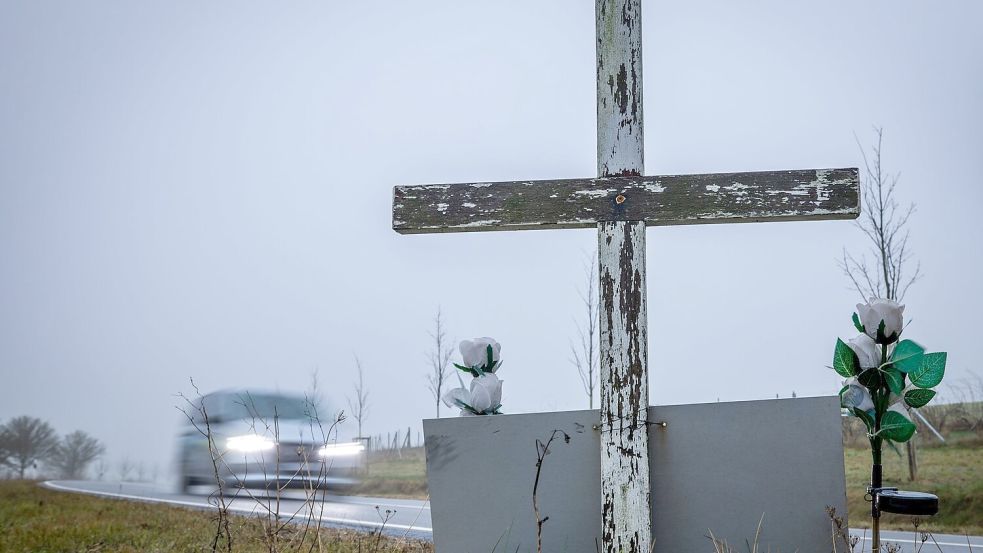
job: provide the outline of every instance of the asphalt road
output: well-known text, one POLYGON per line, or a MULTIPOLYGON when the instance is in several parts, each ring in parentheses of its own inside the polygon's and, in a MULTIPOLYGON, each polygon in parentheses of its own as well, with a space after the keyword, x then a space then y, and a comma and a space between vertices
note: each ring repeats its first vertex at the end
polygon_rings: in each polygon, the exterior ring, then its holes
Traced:
MULTIPOLYGON (((281 516, 292 517, 302 524, 312 515, 320 519, 323 525, 376 531, 381 528, 386 535, 432 540, 431 519, 429 505, 426 501, 366 497, 327 495, 326 501, 316 501, 313 514, 308 502, 303 499, 303 492, 286 492, 280 496, 278 508, 276 499, 255 496, 244 490, 235 490, 236 496, 226 499, 230 513, 266 516, 272 510, 278 510, 281 516)), ((207 488, 202 488, 203 495, 191 495, 174 493, 150 484, 95 481, 48 481, 41 484, 50 489, 130 500, 161 503, 201 509, 213 509, 216 501, 207 495, 207 488)))
MULTIPOLYGON (((313 514, 321 520, 323 525, 376 531, 381 528, 385 534, 430 540, 432 533, 429 503, 425 501, 353 496, 341 496, 329 494, 324 502, 318 502, 313 514)), ((88 481, 49 481, 41 484, 55 490, 90 494, 121 499, 162 503, 202 509, 214 508, 207 495, 189 495, 172 493, 150 484, 88 481)), ((886 532, 882 533, 882 545, 886 542, 901 545, 900 551, 908 553, 958 553, 983 552, 983 537, 954 535, 934 534, 923 544, 920 537, 911 532, 886 532)), ((229 510, 241 514, 266 515, 268 506, 273 507, 276 503, 268 498, 249 497, 248 493, 240 490, 238 496, 229 502, 229 510)), ((280 514, 286 516, 293 516, 302 522, 309 516, 308 503, 302 500, 302 494, 280 498, 280 514)), ((851 533, 861 538, 865 537, 864 530, 852 529, 851 533)), ((870 536, 868 531, 866 537, 868 549, 870 536)))

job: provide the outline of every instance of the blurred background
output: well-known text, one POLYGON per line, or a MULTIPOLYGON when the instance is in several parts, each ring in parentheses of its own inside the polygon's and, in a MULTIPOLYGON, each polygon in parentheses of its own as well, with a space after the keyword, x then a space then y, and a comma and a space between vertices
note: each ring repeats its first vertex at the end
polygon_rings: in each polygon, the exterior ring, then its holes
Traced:
MULTIPOLYGON (((597 234, 591 230, 401 236, 390 230, 393 185, 580 177, 595 175, 594 20, 592 2, 297 2, 287 6, 256 2, 0 2, 0 424, 22 415, 44 419, 61 436, 79 428, 100 441, 107 470, 162 475, 174 461, 182 394, 236 387, 303 394, 317 380, 326 410, 351 412, 360 361, 366 398, 362 435, 415 434, 437 408, 427 382, 438 308, 446 343, 488 335, 502 343, 503 412, 587 409, 589 400, 570 356, 587 312, 582 301, 597 234)), ((647 174, 666 174, 861 166, 883 128, 882 162, 902 207, 917 206, 908 223, 912 271, 920 262, 922 275, 905 297, 909 337, 949 354, 947 383, 974 382, 983 350, 976 333, 983 300, 979 292, 983 151, 983 54, 977 35, 983 4, 881 1, 801 6, 779 2, 645 2, 644 80, 647 174)), ((854 224, 843 221, 655 228, 647 233, 651 403, 662 404, 836 394, 841 382, 828 367, 835 338, 853 335, 850 314, 861 297, 837 264, 845 251, 862 254, 868 240, 854 224)), ((351 418, 338 431, 345 440, 360 434, 351 418)))

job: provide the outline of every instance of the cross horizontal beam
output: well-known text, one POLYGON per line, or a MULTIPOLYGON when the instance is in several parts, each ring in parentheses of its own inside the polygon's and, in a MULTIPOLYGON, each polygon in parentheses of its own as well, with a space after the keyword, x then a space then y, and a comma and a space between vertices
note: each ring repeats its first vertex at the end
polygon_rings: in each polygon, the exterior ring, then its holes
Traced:
POLYGON ((852 219, 859 215, 859 178, 857 168, 659 176, 631 176, 554 180, 403 186, 394 187, 393 212, 393 229, 402 234, 507 230, 594 228, 600 221, 643 221, 650 226, 769 221, 852 219))

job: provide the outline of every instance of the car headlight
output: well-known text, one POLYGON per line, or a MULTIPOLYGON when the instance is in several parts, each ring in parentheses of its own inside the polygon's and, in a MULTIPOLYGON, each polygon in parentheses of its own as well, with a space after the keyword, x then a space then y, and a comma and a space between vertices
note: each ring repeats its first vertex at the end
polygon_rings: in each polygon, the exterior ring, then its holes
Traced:
POLYGON ((237 451, 246 453, 263 451, 271 449, 275 447, 275 442, 268 438, 253 434, 244 435, 231 437, 227 439, 226 445, 229 450, 237 451))
POLYGON ((353 442, 352 443, 334 444, 326 444, 318 450, 318 455, 322 457, 337 457, 354 456, 359 454, 365 450, 365 446, 361 443, 353 442))

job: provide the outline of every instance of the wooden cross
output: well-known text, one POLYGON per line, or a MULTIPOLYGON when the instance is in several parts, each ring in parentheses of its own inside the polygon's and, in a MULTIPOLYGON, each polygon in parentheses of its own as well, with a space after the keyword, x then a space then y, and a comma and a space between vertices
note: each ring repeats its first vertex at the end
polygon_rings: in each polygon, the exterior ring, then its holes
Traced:
POLYGON ((402 234, 422 233, 580 228, 597 228, 599 257, 601 483, 602 551, 646 553, 652 550, 647 413, 648 404, 645 251, 645 226, 855 218, 860 214, 858 169, 854 168, 663 176, 643 176, 642 46, 640 0, 596 0, 597 66, 597 178, 563 180, 399 186, 394 188, 393 229, 402 234))

